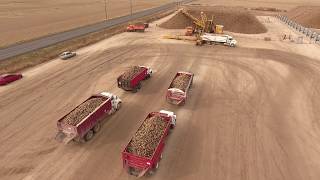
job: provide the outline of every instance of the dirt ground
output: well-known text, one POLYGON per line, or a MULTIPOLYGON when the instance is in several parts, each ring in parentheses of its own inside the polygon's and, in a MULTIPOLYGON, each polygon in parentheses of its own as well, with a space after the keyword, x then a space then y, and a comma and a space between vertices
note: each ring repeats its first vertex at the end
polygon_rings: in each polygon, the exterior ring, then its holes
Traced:
POLYGON ((261 7, 266 7, 270 8, 273 7, 273 8, 289 10, 297 7, 298 6, 318 6, 320 5, 320 1, 316 0, 267 0, 213 0, 215 1, 209 0, 197 0, 192 3, 197 4, 205 4, 214 5, 233 6, 238 6, 254 8, 261 7))
MULTIPOLYGON (((26 1, 18 0, 0 0, 0 20, 1 24, 0 29, 0 47, 23 41, 29 40, 50 34, 68 30, 74 28, 79 27, 101 21, 105 19, 105 0, 76 0, 78 1, 70 0, 30 0, 26 1)), ((111 18, 126 15, 130 13, 130 1, 126 0, 107 0, 107 7, 108 17, 111 18)), ((133 10, 134 12, 172 2, 171 0, 133 0, 133 10)))
POLYGON ((286 14, 289 18, 301 24, 306 27, 320 29, 320 6, 301 6, 291 10, 287 13, 286 14))
POLYGON ((78 51, 79 56, 68 61, 54 60, 25 71, 25 78, 10 85, 0 88, 0 160, 0 179, 16 180, 66 179, 82 180, 89 179, 128 180, 137 178, 128 175, 122 167, 121 152, 149 111, 157 111, 163 109, 174 111, 177 115, 177 127, 168 138, 164 152, 164 157, 156 174, 152 177, 141 179, 179 179, 183 180, 204 179, 231 180, 235 179, 316 180, 320 179, 320 126, 319 121, 320 91, 320 45, 310 44, 306 41, 302 44, 279 40, 283 33, 289 33, 295 36, 300 36, 273 17, 258 17, 259 21, 268 29, 267 33, 254 35, 231 33, 240 45, 236 48, 217 46, 196 47, 190 42, 162 39, 165 34, 183 32, 182 30, 166 30, 156 26, 171 17, 168 17, 152 24, 150 29, 145 33, 123 33, 78 51), (56 121, 92 94, 101 91, 107 91, 117 94, 123 101, 122 109, 114 115, 106 120, 101 131, 89 142, 85 144, 71 143, 65 146, 54 141, 56 130, 56 121), (165 100, 165 93, 175 73, 180 70, 193 72, 195 76, 189 99, 184 107, 169 105, 165 100), (154 68, 154 76, 142 84, 142 90, 135 94, 117 88, 116 79, 129 65, 145 65, 154 68), (271 37, 272 41, 263 41, 266 36, 271 37))

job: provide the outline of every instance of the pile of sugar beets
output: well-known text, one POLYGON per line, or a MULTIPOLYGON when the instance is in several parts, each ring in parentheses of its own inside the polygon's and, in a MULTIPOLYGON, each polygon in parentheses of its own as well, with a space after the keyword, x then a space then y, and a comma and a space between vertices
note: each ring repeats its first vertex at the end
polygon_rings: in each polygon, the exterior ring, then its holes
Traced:
POLYGON ((163 119, 159 116, 154 116, 145 120, 133 137, 128 146, 127 151, 128 152, 135 154, 139 156, 151 158, 162 136, 167 125, 167 122, 162 120, 163 119))
POLYGON ((187 88, 189 81, 191 77, 188 75, 184 74, 180 74, 180 75, 176 77, 173 81, 171 85, 171 88, 175 88, 185 91, 186 87, 187 88))
POLYGON ((122 74, 121 79, 125 81, 130 81, 136 74, 140 73, 143 69, 142 67, 137 66, 133 66, 131 67, 126 71, 122 74))
POLYGON ((105 101, 105 99, 101 97, 95 97, 88 100, 81 104, 75 109, 68 114, 68 115, 64 117, 62 121, 70 125, 72 125, 74 126, 78 124, 79 123, 99 106, 105 101))

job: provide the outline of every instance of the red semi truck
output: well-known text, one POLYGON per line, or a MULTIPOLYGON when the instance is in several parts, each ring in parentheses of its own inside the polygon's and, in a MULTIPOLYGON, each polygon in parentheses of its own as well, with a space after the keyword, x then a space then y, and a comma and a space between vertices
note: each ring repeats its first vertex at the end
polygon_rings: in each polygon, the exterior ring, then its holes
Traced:
MULTIPOLYGON (((140 156, 130 152, 128 152, 128 147, 132 139, 129 142, 125 148, 122 153, 123 166, 130 175, 132 175, 140 177, 146 174, 152 175, 159 166, 159 162, 162 158, 162 153, 164 149, 165 144, 164 142, 166 137, 169 133, 170 129, 173 129, 176 125, 176 115, 172 112, 164 110, 162 110, 158 112, 153 112, 149 113, 149 114, 144 121, 154 116, 158 116, 160 115, 163 121, 166 122, 166 126, 158 143, 151 157, 146 157, 140 156)), ((138 130, 137 131, 142 127, 143 123, 142 123, 138 130)))
POLYGON ((167 91, 166 98, 168 102, 174 104, 178 105, 182 105, 185 104, 188 94, 188 92, 190 88, 192 85, 194 74, 189 72, 178 72, 175 76, 170 85, 167 91), (183 89, 175 87, 174 84, 178 77, 183 75, 189 77, 186 85, 183 89))
POLYGON ((118 87, 123 89, 127 91, 131 91, 136 92, 141 88, 141 81, 145 80, 150 78, 152 74, 152 69, 148 67, 144 66, 137 66, 141 69, 138 72, 133 75, 132 75, 130 79, 124 78, 124 74, 120 75, 117 79, 117 81, 118 87))
POLYGON ((71 111, 66 115, 57 121, 57 126, 58 132, 56 136, 56 141, 62 142, 66 144, 72 140, 79 142, 89 141, 94 135, 96 133, 101 129, 101 122, 105 116, 110 115, 120 109, 121 103, 121 99, 115 95, 111 93, 107 92, 101 92, 100 94, 94 95, 90 97, 71 111), (89 107, 83 106, 88 104, 89 101, 93 102, 94 98, 98 99, 99 97, 99 102, 94 105, 90 104, 92 111, 88 111, 89 107))

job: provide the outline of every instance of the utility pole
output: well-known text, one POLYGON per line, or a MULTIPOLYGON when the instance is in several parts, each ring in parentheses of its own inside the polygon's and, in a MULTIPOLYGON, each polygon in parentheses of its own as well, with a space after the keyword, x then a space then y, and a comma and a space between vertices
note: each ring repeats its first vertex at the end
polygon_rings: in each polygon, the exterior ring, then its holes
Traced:
POLYGON ((104 0, 105 10, 104 8, 105 12, 105 19, 107 22, 108 18, 107 7, 107 0, 104 0))
POLYGON ((132 13, 130 13, 132 17, 133 12, 133 9, 132 0, 130 0, 130 11, 132 13))

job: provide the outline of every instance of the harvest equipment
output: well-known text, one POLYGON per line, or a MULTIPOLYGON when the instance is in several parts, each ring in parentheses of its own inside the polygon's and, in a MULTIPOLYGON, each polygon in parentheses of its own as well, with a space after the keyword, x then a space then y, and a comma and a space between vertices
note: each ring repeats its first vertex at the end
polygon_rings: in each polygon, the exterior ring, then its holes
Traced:
MULTIPOLYGON (((185 10, 183 8, 181 11, 184 15, 192 20, 195 25, 195 28, 193 29, 193 33, 195 32, 199 34, 206 33, 211 33, 215 32, 215 26, 213 22, 213 17, 210 19, 208 19, 207 15, 203 12, 201 12, 200 17, 200 19, 199 19, 195 17, 191 14, 185 10)), ((188 27, 187 29, 187 33, 189 31, 188 27)))
POLYGON ((133 137, 129 142, 125 148, 122 153, 123 166, 130 175, 134 175, 140 177, 146 174, 152 175, 159 166, 159 162, 162 158, 162 153, 164 149, 165 143, 164 144, 165 138, 169 133, 170 129, 174 128, 176 124, 176 116, 173 112, 162 110, 159 112, 151 112, 146 118, 140 126, 133 137))
POLYGON ((232 38, 231 36, 227 35, 223 35, 223 30, 224 26, 222 25, 218 25, 214 24, 213 19, 213 15, 211 19, 209 19, 207 15, 203 12, 200 13, 200 18, 197 18, 187 11, 183 9, 179 11, 183 14, 193 22, 194 26, 194 27, 190 26, 186 27, 185 37, 177 35, 178 36, 165 36, 164 38, 168 39, 187 40, 194 40, 192 39, 185 38, 190 36, 195 37, 196 45, 202 45, 206 43, 213 44, 219 44, 221 43, 228 46, 235 47, 237 41, 232 38))
POLYGON ((167 101, 173 104, 180 105, 184 105, 187 98, 189 89, 192 85, 194 73, 184 72, 178 72, 175 76, 170 85, 167 91, 166 97, 167 101))
POLYGON ((115 95, 107 92, 103 92, 99 94, 90 97, 62 118, 58 120, 57 124, 58 132, 56 136, 56 140, 60 142, 64 142, 66 144, 72 140, 79 142, 87 141, 91 140, 95 133, 97 133, 101 128, 101 122, 105 116, 110 115, 116 112, 120 107, 121 103, 121 99, 115 95))
POLYGON ((133 66, 117 78, 117 81, 118 87, 123 89, 129 91, 137 92, 141 87, 141 81, 145 80, 150 78, 152 74, 152 69, 148 67, 144 66, 133 66))

